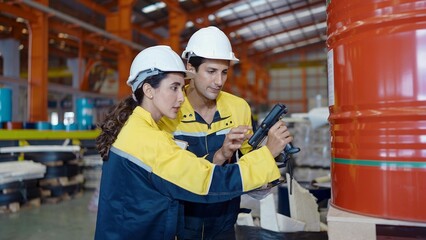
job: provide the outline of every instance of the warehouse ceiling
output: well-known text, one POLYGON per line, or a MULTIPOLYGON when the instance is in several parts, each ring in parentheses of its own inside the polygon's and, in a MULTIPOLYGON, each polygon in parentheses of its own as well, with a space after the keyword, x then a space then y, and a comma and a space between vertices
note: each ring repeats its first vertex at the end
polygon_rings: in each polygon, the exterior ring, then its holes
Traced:
MULTIPOLYGON (((179 0, 180 7, 192 17, 187 23, 186 28, 182 35, 183 43, 196 30, 206 25, 216 25, 228 34, 232 40, 234 46, 242 46, 249 51, 249 55, 264 54, 274 55, 299 48, 310 47, 314 44, 320 44, 324 46, 326 24, 325 1, 321 0, 253 0, 249 1, 221 0, 179 0)), ((143 28, 147 28, 163 37, 167 36, 167 22, 168 14, 166 6, 163 2, 147 1, 138 1, 134 8, 134 23, 143 28)))
MULTIPOLYGON (((77 57, 82 41, 88 55, 94 57, 101 55, 103 59, 110 59, 113 63, 119 49, 106 30, 110 14, 118 11, 120 6, 126 2, 133 2, 131 14, 133 48, 142 48, 167 42, 174 19, 170 18, 171 9, 180 16, 184 16, 185 26, 180 32, 179 41, 180 48, 183 49, 190 35, 200 28, 209 25, 214 25, 220 28, 230 37, 237 56, 244 54, 247 58, 259 60, 257 62, 268 63, 275 62, 291 53, 323 49, 325 45, 326 25, 325 0, 253 0, 249 1, 227 0, 167 0, 163 1, 145 0, 128 1, 127 0, 50 0, 45 12, 49 12, 49 55, 68 57, 77 57), (73 22, 68 19, 80 21, 73 22)), ((0 38, 19 38, 22 42, 22 49, 27 47, 28 30, 25 23, 27 18, 32 18, 37 9, 30 3, 37 2, 32 0, 10 1, 0 0, 0 38)))

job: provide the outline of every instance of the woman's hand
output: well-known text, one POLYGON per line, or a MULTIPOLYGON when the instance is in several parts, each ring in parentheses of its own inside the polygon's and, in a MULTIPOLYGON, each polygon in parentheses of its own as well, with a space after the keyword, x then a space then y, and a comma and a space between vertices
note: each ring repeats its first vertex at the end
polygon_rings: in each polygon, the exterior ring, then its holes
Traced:
POLYGON ((213 163, 218 165, 222 165, 223 163, 231 158, 235 151, 237 151, 242 145, 245 140, 249 139, 252 135, 247 132, 252 129, 250 126, 244 126, 242 125, 231 129, 229 133, 226 136, 222 146, 215 154, 213 158, 213 163))
POLYGON ((284 149, 286 144, 290 143, 293 139, 284 122, 280 120, 272 126, 268 132, 268 135, 266 145, 274 157, 274 158, 278 156, 284 149))

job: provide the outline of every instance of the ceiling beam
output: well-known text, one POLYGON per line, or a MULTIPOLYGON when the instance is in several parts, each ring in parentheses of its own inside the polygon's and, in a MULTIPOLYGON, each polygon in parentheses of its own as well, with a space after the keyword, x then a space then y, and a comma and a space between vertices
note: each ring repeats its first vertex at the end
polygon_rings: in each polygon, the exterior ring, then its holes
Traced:
POLYGON ((257 22, 266 20, 275 17, 296 11, 305 9, 309 7, 313 7, 321 5, 325 5, 323 0, 315 0, 309 4, 297 7, 296 8, 286 9, 282 11, 277 12, 271 15, 266 16, 261 18, 256 18, 250 21, 245 22, 231 26, 225 26, 221 28, 222 30, 228 34, 235 32, 240 29, 244 27, 246 27, 250 24, 257 22))
POLYGON ((30 11, 26 10, 25 10, 21 7, 16 6, 18 5, 13 5, 9 3, 1 3, 0 1, 0 12, 5 13, 7 13, 16 17, 18 17, 29 20, 30 21, 35 21, 36 19, 36 18, 35 14, 30 11))
POLYGON ((152 31, 146 29, 142 27, 138 24, 132 24, 134 30, 138 32, 138 33, 154 40, 158 42, 161 42, 163 40, 161 36, 157 34, 156 34, 152 31))
MULTIPOLYGON (((292 27, 294 28, 285 29, 285 28, 281 31, 265 36, 260 36, 256 38, 249 40, 242 40, 242 42, 232 44, 235 46, 237 46, 244 43, 245 44, 251 45, 255 42, 259 40, 275 36, 288 32, 294 31, 295 30, 300 29, 318 24, 319 23, 311 22, 309 23, 304 25, 298 26, 292 27)), ((274 48, 276 48, 275 46, 274 48)))
POLYGON ((82 31, 84 30, 75 26, 75 25, 62 22, 58 21, 50 21, 49 26, 50 26, 50 30, 55 32, 58 33, 64 33, 70 35, 70 38, 75 40, 77 43, 77 41, 81 41, 97 46, 101 48, 103 47, 113 52, 118 52, 119 50, 116 46, 112 45, 109 39, 103 38, 96 34, 90 33, 92 32, 82 31))
MULTIPOLYGON (((217 11, 231 4, 241 1, 242 0, 229 0, 231 1, 224 2, 207 8, 203 8, 202 10, 189 11, 185 11, 185 12, 188 16, 188 20, 192 21, 195 25, 196 23, 196 19, 201 16, 202 17, 209 16, 207 15, 212 14, 217 11)), ((149 24, 143 25, 141 26, 148 31, 152 31, 157 28, 162 27, 166 27, 169 23, 167 19, 162 19, 164 20, 157 21, 153 24, 149 24)), ((167 4, 169 2, 175 5, 177 4, 177 1, 171 0, 165 0, 167 1, 162 1, 167 4)), ((139 25, 142 23, 136 23, 139 25)))
MULTIPOLYGON (((266 50, 255 52, 257 53, 251 54, 250 55, 251 57, 255 57, 270 56, 274 55, 280 52, 272 52, 278 47, 273 47, 271 48, 267 48, 266 50)), ((314 41, 318 39, 318 37, 314 37, 309 39, 305 39, 302 41, 314 41)), ((287 43, 289 44, 285 44, 278 46, 281 47, 290 46, 296 44, 294 43, 287 43)), ((315 41, 317 42, 321 42, 325 43, 325 40, 319 39, 321 40, 315 41)), ((288 51, 293 49, 288 49, 290 50, 283 50, 283 52, 288 51)), ((296 48, 303 47, 303 46, 296 46, 296 48)), ((304 46, 308 45, 310 45, 311 44, 307 44, 304 46)))
POLYGON ((221 3, 210 7, 202 8, 201 10, 189 11, 189 16, 188 20, 193 22, 196 26, 200 27, 204 27, 208 25, 209 25, 208 18, 209 15, 213 14, 223 8, 232 4, 241 1, 239 0, 229 0, 231 1, 223 2, 221 3), (197 20, 200 18, 204 19, 203 20, 203 24, 199 24, 197 20))
POLYGON ((104 30, 94 26, 86 23, 76 18, 70 16, 58 11, 31 0, 21 0, 21 1, 30 6, 46 13, 52 14, 53 15, 63 20, 77 25, 91 32, 93 32, 101 35, 105 37, 123 44, 128 46, 134 49, 141 50, 142 50, 146 47, 144 47, 129 40, 120 37, 114 34, 112 34, 104 30))
POLYGON ((181 8, 179 2, 175 0, 162 0, 162 2, 164 2, 167 6, 169 9, 170 11, 170 8, 175 11, 181 14, 185 14, 185 15, 187 14, 186 11, 181 8))
POLYGON ((90 0, 77 0, 77 2, 78 2, 90 9, 101 14, 106 16, 107 15, 111 12, 106 8, 101 5, 98 4, 90 0))
POLYGON ((318 42, 299 47, 289 50, 284 51, 277 53, 272 54, 267 56, 263 56, 261 59, 262 62, 266 64, 270 64, 283 57, 301 53, 302 51, 306 52, 313 51, 321 49, 325 49, 326 47, 325 41, 322 41, 318 42))

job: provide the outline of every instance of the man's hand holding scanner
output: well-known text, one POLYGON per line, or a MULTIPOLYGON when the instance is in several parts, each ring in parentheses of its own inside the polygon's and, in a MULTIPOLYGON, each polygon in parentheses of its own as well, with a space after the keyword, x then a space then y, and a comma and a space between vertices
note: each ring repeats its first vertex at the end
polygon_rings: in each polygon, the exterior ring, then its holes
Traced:
POLYGON ((286 144, 290 143, 293 139, 284 122, 280 120, 281 121, 278 121, 269 129, 268 134, 267 141, 265 145, 270 151, 274 158, 278 156, 283 150, 285 148, 286 144))

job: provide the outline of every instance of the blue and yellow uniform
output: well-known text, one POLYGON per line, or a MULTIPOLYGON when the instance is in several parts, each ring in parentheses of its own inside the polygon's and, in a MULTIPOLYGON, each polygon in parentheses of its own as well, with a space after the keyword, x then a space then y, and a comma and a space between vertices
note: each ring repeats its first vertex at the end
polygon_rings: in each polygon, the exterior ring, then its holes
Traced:
MULTIPOLYGON (((244 99, 222 91, 219 95, 216 101, 217 111, 211 124, 206 123, 202 117, 194 111, 186 96, 180 112, 177 118, 173 120, 165 118, 159 123, 160 128, 172 133, 174 138, 188 142, 188 150, 194 153, 199 157, 204 157, 211 162, 215 153, 222 146, 226 134, 234 127, 242 125, 251 126, 251 110, 248 104, 244 99)), ((192 239, 208 239, 213 238, 220 233, 232 231, 240 210, 240 196, 237 196, 225 202, 204 204, 188 201, 184 202, 185 222, 185 237, 192 239)), ((244 154, 248 153, 252 148, 246 141, 241 148, 240 151, 244 154)), ((232 162, 236 162, 234 156, 232 162)))
POLYGON ((238 164, 232 164, 224 167, 215 165, 202 158, 198 158, 192 153, 177 146, 169 134, 159 129, 149 112, 140 107, 136 107, 120 132, 109 153, 108 160, 104 162, 101 183, 98 214, 96 228, 95 239, 173 239, 181 230, 183 222, 183 210, 178 200, 211 203, 229 200, 280 177, 280 173, 270 152, 266 147, 248 154, 241 158, 238 164))

